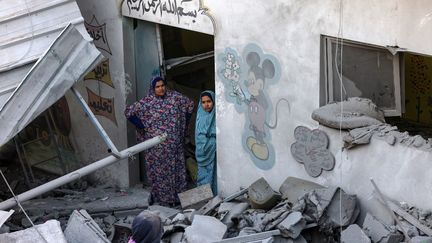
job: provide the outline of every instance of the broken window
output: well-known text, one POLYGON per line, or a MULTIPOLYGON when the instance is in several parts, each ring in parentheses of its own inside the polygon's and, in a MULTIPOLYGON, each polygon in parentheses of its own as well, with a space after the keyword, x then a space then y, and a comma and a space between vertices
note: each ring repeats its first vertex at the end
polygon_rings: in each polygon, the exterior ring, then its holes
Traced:
POLYGON ((387 48, 346 40, 342 40, 322 35, 321 42, 321 73, 320 106, 346 99, 350 97, 370 98, 385 114, 387 123, 397 126, 399 131, 407 132, 411 135, 420 135, 425 138, 432 138, 432 57, 405 52, 395 52, 387 48))
POLYGON ((349 97, 361 97, 371 99, 377 106, 383 110, 386 116, 401 116, 401 110, 400 80, 399 59, 399 54, 393 55, 386 48, 355 42, 345 40, 341 41, 331 37, 323 36, 322 41, 321 69, 322 77, 321 79, 324 84, 325 90, 321 92, 321 105, 336 101, 345 100, 349 97))

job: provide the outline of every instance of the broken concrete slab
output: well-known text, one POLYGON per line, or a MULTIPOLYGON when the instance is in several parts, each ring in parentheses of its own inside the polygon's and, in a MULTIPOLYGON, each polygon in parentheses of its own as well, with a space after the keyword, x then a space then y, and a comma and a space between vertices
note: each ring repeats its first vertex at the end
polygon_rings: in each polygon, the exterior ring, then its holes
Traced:
POLYGON ((178 194, 178 196, 180 200, 181 206, 183 209, 187 208, 191 208, 198 209, 203 206, 203 205, 214 197, 213 193, 209 184, 206 184, 178 194))
POLYGON ((44 223, 45 224, 35 225, 35 229, 34 227, 23 230, 10 233, 0 234, 0 242, 9 243, 26 243, 30 242, 35 243, 43 243, 50 242, 63 243, 67 243, 65 236, 62 231, 59 221, 55 220, 49 220, 44 223), (39 233, 45 238, 43 240, 39 234, 39 233))
POLYGON ((363 231, 365 232, 368 237, 370 237, 373 242, 382 243, 394 243, 401 242, 403 239, 403 235, 402 235, 395 230, 393 230, 388 226, 386 226, 370 214, 367 214, 363 223, 363 231))
POLYGON ((232 218, 238 216, 243 212, 250 206, 248 205, 250 204, 246 203, 225 202, 219 205, 218 214, 222 216, 221 217, 220 220, 229 228, 233 226, 233 223, 232 218))
POLYGON ((282 195, 282 199, 286 199, 291 203, 295 204, 298 200, 300 198, 307 193, 314 189, 325 188, 325 187, 319 184, 306 180, 294 177, 288 177, 282 184, 279 189, 279 191, 282 195))
POLYGON ((275 206, 280 199, 281 195, 273 190, 266 180, 263 178, 261 178, 256 181, 249 186, 248 190, 248 194, 250 203, 253 209, 263 209, 267 210, 270 209, 275 206))
POLYGON ((193 220, 192 225, 185 229, 185 238, 188 243, 203 243, 219 241, 223 238, 227 229, 227 226, 214 217, 198 215, 196 215, 193 220))
POLYGON ((357 198, 355 195, 351 195, 346 193, 340 188, 338 188, 333 197, 332 200, 328 206, 326 211, 326 215, 328 216, 330 221, 337 227, 342 226, 346 226, 354 222, 358 216, 360 212, 357 203, 357 198))
POLYGON ((301 213, 297 211, 294 211, 289 214, 282 222, 278 224, 277 228, 281 231, 282 236, 292 238, 294 239, 298 237, 306 225, 306 221, 303 217, 301 213))
POLYGON ((328 104, 317 109, 313 111, 312 115, 312 119, 326 126, 337 129, 341 128, 344 129, 351 129, 384 123, 385 123, 384 114, 370 99, 356 97, 352 97, 345 101, 328 104), (343 105, 343 111, 341 114, 341 108, 343 105))
MULTIPOLYGON (((338 189, 337 187, 330 187, 328 188, 314 189, 314 190, 304 195, 303 199, 306 204, 303 214, 311 219, 316 222, 321 218, 328 206, 331 202, 335 194, 338 189)), ((301 208, 301 205, 294 205, 293 208, 301 208)))
POLYGON ((209 201, 202 207, 198 210, 197 211, 198 214, 205 215, 209 215, 211 211, 212 211, 222 203, 222 198, 217 195, 214 198, 209 201))
POLYGON ((98 225, 91 217, 86 210, 74 210, 68 221, 67 226, 64 232, 68 243, 92 242, 97 243, 110 243, 106 235, 98 225))
POLYGON ((370 239, 357 224, 353 224, 349 226, 349 227, 342 231, 341 236, 341 243, 354 243, 352 242, 359 243, 370 243, 371 241, 370 239))

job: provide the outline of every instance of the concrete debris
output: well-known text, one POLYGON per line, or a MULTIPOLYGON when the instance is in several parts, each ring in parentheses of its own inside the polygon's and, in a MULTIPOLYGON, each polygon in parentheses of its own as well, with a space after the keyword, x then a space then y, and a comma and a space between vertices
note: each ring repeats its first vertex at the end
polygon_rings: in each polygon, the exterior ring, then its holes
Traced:
POLYGON ((313 111, 311 118, 326 126, 337 129, 341 128, 344 129, 351 129, 373 125, 377 125, 385 122, 384 113, 369 99, 364 98, 352 97, 346 101, 328 104, 317 109, 313 111), (341 113, 342 108, 343 106, 343 113, 341 113))
POLYGON ((279 189, 279 191, 282 195, 282 199, 286 199, 291 203, 295 203, 304 195, 314 189, 318 189, 323 188, 325 187, 316 183, 298 178, 292 177, 288 177, 282 184, 279 189))
POLYGON ((373 242, 380 243, 393 243, 402 242, 404 238, 402 234, 400 233, 393 227, 386 226, 379 221, 371 215, 367 214, 365 219, 363 223, 363 229, 366 234, 367 235, 371 238, 373 242))
POLYGON ((282 222, 278 224, 277 228, 281 231, 282 236, 288 237, 294 239, 298 237, 303 229, 306 225, 306 220, 301 216, 303 215, 299 212, 295 211, 289 214, 282 222))
POLYGON ((200 186, 184 192, 178 194, 182 208, 191 208, 198 209, 201 207, 211 199, 214 197, 213 193, 209 184, 205 184, 205 185, 200 186))
POLYGON ((358 145, 369 144, 372 137, 375 138, 386 141, 389 145, 393 145, 397 143, 410 147, 414 147, 426 151, 432 151, 432 145, 431 141, 423 138, 419 135, 414 136, 410 136, 407 132, 399 132, 396 126, 392 126, 388 124, 379 124, 365 127, 357 128, 350 131, 343 139, 344 143, 344 147, 349 149, 358 145))
POLYGON ((18 231, 11 233, 0 234, 0 243, 26 243, 30 242, 35 243, 43 243, 50 242, 63 243, 67 243, 70 241, 66 241, 65 235, 63 233, 59 221, 55 220, 47 220, 44 224, 36 225, 35 228, 30 228, 20 231, 18 231), (40 236, 42 234, 43 238, 40 236))
POLYGON ((353 223, 357 218, 360 212, 357 203, 357 199, 355 195, 350 195, 344 192, 342 189, 338 188, 332 199, 331 203, 327 206, 326 214, 331 222, 337 227, 342 226, 347 226, 353 223))
POLYGON ((410 243, 432 243, 432 237, 418 236, 415 237, 410 240, 410 243))
POLYGON ((238 216, 243 212, 249 207, 249 204, 247 203, 223 202, 225 203, 220 204, 218 212, 219 215, 221 215, 220 219, 229 229, 234 223, 232 219, 238 216))
POLYGON ((341 243, 370 243, 371 241, 370 239, 362 230, 357 224, 352 224, 346 229, 342 231, 341 236, 341 243))
POLYGON ((416 227, 421 231, 427 235, 430 236, 432 236, 432 230, 430 227, 423 224, 413 216, 405 211, 394 203, 393 202, 389 202, 389 205, 392 211, 393 211, 407 221, 416 227))
POLYGON ((324 213, 328 206, 331 202, 335 193, 339 189, 335 187, 331 187, 329 188, 316 189, 304 195, 303 199, 299 201, 300 206, 298 205, 294 205, 293 208, 299 207, 303 206, 303 202, 305 207, 303 212, 308 222, 318 222, 321 217, 324 213))
POLYGON ((222 198, 217 195, 218 196, 216 196, 205 204, 204 206, 199 209, 197 213, 203 215, 209 215, 211 211, 212 211, 222 203, 222 198))
POLYGON ((214 217, 198 215, 196 215, 193 220, 192 225, 185 229, 185 237, 187 243, 203 243, 219 241, 223 238, 227 229, 227 226, 214 217))
POLYGON ((252 208, 257 209, 265 209, 267 210, 275 206, 282 196, 276 192, 272 189, 268 183, 264 178, 260 178, 260 179, 251 184, 248 190, 248 194, 249 198, 252 208))
POLYGON ((75 210, 70 217, 65 231, 65 235, 68 243, 93 242, 98 243, 105 243, 110 242, 104 232, 92 218, 87 212, 86 210, 78 210, 80 211, 75 210))

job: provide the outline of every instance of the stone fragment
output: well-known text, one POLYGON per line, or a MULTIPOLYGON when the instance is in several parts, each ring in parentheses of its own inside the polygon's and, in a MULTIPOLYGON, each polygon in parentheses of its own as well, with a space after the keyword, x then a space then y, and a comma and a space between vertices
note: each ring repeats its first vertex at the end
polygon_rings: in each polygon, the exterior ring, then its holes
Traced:
POLYGON ((249 200, 252 207, 252 208, 257 209, 263 209, 267 210, 270 209, 275 206, 280 199, 281 198, 280 194, 279 194, 272 189, 268 183, 264 178, 260 178, 260 179, 251 184, 248 190, 249 200))
POLYGON ((201 207, 208 201, 214 197, 213 193, 209 184, 205 184, 205 185, 200 186, 184 192, 178 194, 178 196, 180 200, 181 206, 183 209, 187 208, 191 208, 198 209, 201 207))
POLYGON ((342 231, 341 236, 341 243, 370 243, 371 241, 370 239, 362 230, 357 224, 352 224, 346 229, 342 231))
POLYGON ((369 214, 367 214, 364 220, 363 225, 363 231, 370 237, 373 242, 380 243, 397 243, 402 241, 403 239, 403 235, 402 235, 396 231, 391 229, 389 226, 386 226, 376 219, 376 218, 369 214))
MULTIPOLYGON (((305 203, 304 210, 303 214, 310 218, 312 220, 317 222, 321 217, 324 213, 328 206, 331 202, 334 195, 338 189, 337 187, 330 187, 328 188, 316 189, 304 195, 303 199, 305 203)), ((294 205, 293 208, 301 207, 303 205, 294 205)), ((301 204, 303 203, 298 203, 301 204)))
POLYGON ((306 220, 305 220, 300 212, 294 211, 289 214, 277 227, 281 232, 282 236, 288 237, 294 239, 298 237, 306 225, 306 220))
POLYGON ((223 200, 222 199, 222 198, 217 195, 214 198, 209 201, 202 207, 198 210, 197 209, 197 213, 203 215, 207 215, 217 207, 218 207, 223 200))
POLYGON ((207 243, 211 242, 220 241, 224 236, 227 229, 227 226, 214 217, 198 215, 196 215, 193 220, 192 225, 185 229, 185 238, 188 243, 207 243))
POLYGON ((10 233, 0 234, 0 243, 26 243, 30 242, 35 243, 44 243, 48 242, 65 243, 70 243, 66 239, 62 231, 59 221, 55 220, 47 220, 44 224, 36 225, 37 231, 33 227, 23 230, 10 233), (43 240, 39 234, 39 233, 45 238, 43 240))
POLYGON ((341 226, 346 226, 354 222, 359 215, 360 211, 357 205, 357 199, 355 195, 350 195, 346 193, 340 188, 338 188, 326 210, 326 214, 329 218, 333 225, 338 227, 341 226))
POLYGON ((220 219, 229 228, 234 225, 233 224, 232 218, 237 216, 239 215, 249 207, 249 203, 239 203, 229 202, 225 202, 221 204, 220 205, 218 211, 219 215, 223 214, 225 216, 220 219))
POLYGON ((98 225, 91 217, 86 210, 74 210, 71 215, 67 224, 67 226, 64 232, 68 243, 92 242, 95 243, 104 243, 111 242, 107 238, 106 234, 102 230, 98 225))
POLYGON ((288 177, 282 184, 279 189, 279 191, 282 195, 282 199, 286 199, 291 203, 295 204, 298 200, 300 198, 307 193, 314 189, 323 188, 325 187, 323 186, 313 182, 294 177, 288 177))
POLYGON ((364 98, 352 97, 347 100, 342 102, 331 103, 321 107, 313 111, 311 118, 326 126, 337 129, 341 128, 344 129, 351 129, 384 123, 385 123, 384 114, 370 99, 364 98), (343 105, 343 113, 341 113, 341 108, 343 105))

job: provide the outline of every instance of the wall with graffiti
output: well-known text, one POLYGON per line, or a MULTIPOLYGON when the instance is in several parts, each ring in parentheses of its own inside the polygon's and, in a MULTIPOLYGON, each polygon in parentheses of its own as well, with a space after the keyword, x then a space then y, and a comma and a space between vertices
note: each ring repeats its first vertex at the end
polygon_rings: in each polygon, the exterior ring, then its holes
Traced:
POLYGON ((236 111, 245 116, 246 120, 241 138, 244 150, 249 154, 249 157, 258 168, 264 170, 269 170, 275 165, 275 152, 272 143, 272 131, 278 126, 278 112, 289 113, 289 101, 284 98, 278 98, 274 105, 269 96, 269 90, 276 88, 281 74, 280 65, 278 59, 270 54, 264 53, 258 45, 254 44, 249 44, 240 52, 230 48, 226 48, 224 53, 219 55, 217 59, 219 68, 217 71, 218 76, 224 81, 224 93, 227 100, 235 105, 236 111), (277 108, 284 106, 280 110, 277 108))
MULTIPOLYGON (((385 194, 397 200, 409 201, 419 206, 427 206, 432 197, 423 193, 432 182, 427 175, 432 169, 428 161, 432 159, 432 154, 400 146, 389 146, 384 142, 375 142, 371 145, 347 151, 342 149, 344 132, 324 127, 311 119, 312 112, 319 107, 320 88, 320 39, 323 34, 336 37, 341 35, 340 23, 344 23, 343 38, 385 47, 397 45, 415 53, 432 54, 432 46, 427 44, 432 35, 429 22, 422 19, 427 13, 425 9, 400 2, 387 2, 372 0, 367 3, 360 0, 344 1, 342 21, 339 1, 326 0, 322 1, 239 1, 204 1, 216 24, 215 46, 217 112, 218 180, 221 195, 227 195, 249 185, 260 177, 264 177, 276 191, 288 176, 299 177, 326 185, 344 186, 344 190, 358 195, 361 200, 366 200, 373 190, 368 178, 373 177, 385 194), (417 178, 429 181, 420 183, 417 178), (369 8, 372 1, 375 8, 369 8), (397 30, 392 26, 401 26, 397 30)), ((428 89, 428 83, 418 77, 415 82, 422 86, 415 89, 428 89)), ((428 114, 425 110, 420 118, 425 119, 428 114)))
MULTIPOLYGON (((78 83, 76 87, 87 102, 90 108, 106 131, 117 148, 121 150, 127 147, 126 123, 123 117, 123 111, 125 106, 127 82, 124 71, 123 52, 122 20, 118 13, 118 4, 116 0, 102 1, 92 1, 78 0, 77 3, 84 18, 86 30, 93 39, 93 42, 98 49, 104 55, 106 59, 84 77, 83 82, 78 83)), ((79 105, 71 94, 66 95, 71 104, 71 110, 72 130, 78 149, 77 153, 80 157, 80 161, 82 165, 94 162, 109 155, 108 149, 95 128, 86 116, 79 105)), ((91 178, 99 182, 124 186, 129 184, 128 172, 129 170, 127 162, 123 161, 92 174, 91 178)))

